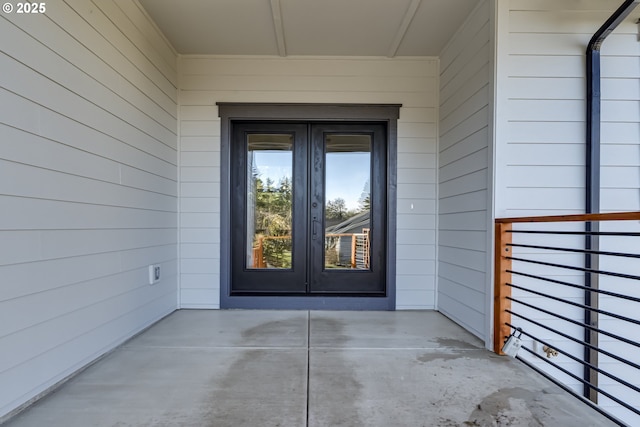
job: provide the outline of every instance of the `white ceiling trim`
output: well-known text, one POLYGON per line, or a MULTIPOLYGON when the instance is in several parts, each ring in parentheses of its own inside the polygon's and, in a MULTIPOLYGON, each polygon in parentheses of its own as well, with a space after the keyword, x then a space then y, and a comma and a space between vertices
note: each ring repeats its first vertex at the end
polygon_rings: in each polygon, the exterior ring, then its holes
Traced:
POLYGON ((283 57, 287 56, 282 15, 281 10, 280 4, 280 0, 271 0, 271 6, 273 23, 275 32, 278 51, 278 54, 283 57))
POLYGON ((395 57, 400 46, 419 7, 422 0, 412 0, 412 1, 404 16, 403 20, 398 30, 392 43, 389 51, 387 56, 391 58, 395 57))

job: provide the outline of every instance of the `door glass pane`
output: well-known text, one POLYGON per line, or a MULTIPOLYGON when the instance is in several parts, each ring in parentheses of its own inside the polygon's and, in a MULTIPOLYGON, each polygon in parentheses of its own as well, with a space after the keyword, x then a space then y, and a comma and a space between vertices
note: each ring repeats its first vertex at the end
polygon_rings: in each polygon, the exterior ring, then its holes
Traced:
POLYGON ((370 243, 371 141, 371 135, 343 134, 331 134, 325 136, 325 206, 324 213, 325 235, 324 266, 325 270, 334 269, 370 270, 370 243))
POLYGON ((246 252, 245 265, 247 269, 292 269, 292 218, 293 184, 292 180, 293 158, 293 136, 285 134, 248 134, 247 139, 247 184, 248 182, 246 205, 246 252))

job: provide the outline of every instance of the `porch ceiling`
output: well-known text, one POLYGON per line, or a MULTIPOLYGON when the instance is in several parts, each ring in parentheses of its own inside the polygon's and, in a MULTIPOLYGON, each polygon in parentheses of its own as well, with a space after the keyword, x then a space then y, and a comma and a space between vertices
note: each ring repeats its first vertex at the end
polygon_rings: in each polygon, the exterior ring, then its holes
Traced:
POLYGON ((253 55, 328 55, 371 56, 436 56, 480 0, 228 0, 140 0, 140 2, 178 52, 184 54, 253 55))

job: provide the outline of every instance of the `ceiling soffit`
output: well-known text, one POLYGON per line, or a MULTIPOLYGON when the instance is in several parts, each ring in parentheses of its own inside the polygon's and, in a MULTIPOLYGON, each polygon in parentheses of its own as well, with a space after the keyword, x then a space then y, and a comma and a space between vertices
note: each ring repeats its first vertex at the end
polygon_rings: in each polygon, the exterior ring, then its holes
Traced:
POLYGON ((248 55, 389 56, 437 56, 447 42, 481 0, 140 0, 140 2, 176 50, 182 54, 248 55))

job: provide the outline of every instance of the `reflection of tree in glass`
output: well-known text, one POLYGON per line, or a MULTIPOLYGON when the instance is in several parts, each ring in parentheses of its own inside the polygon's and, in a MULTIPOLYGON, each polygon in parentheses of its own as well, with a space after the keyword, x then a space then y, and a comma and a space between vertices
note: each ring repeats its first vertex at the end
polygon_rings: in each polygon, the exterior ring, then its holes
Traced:
POLYGON ((256 195, 255 223, 256 225, 254 247, 258 240, 262 239, 265 260, 269 266, 281 268, 291 268, 291 240, 292 208, 292 186, 291 179, 287 177, 281 178, 276 187, 272 179, 268 178, 263 182, 259 175, 254 172, 254 179, 256 195))
POLYGON ((342 220, 346 218, 348 213, 345 200, 341 198, 337 198, 329 201, 328 200, 325 209, 325 215, 327 219, 335 219, 342 220))
POLYGON ((367 179, 367 180, 364 185, 363 188, 361 195, 358 201, 359 205, 360 212, 367 211, 369 211, 371 206, 370 199, 370 179, 367 179))

